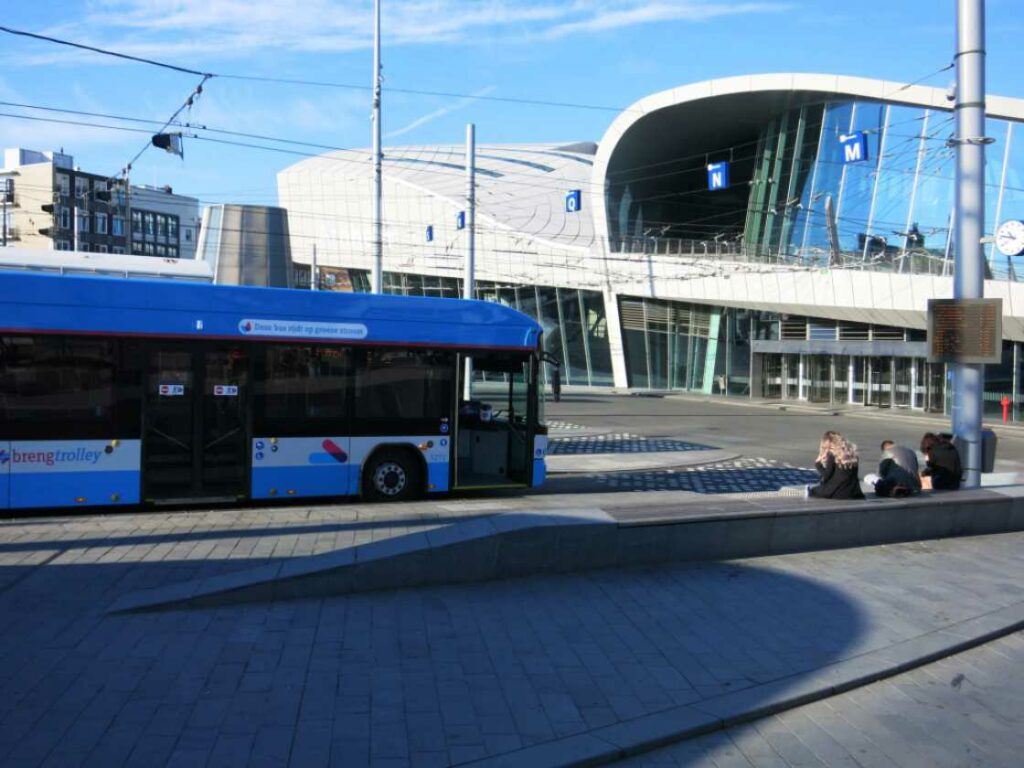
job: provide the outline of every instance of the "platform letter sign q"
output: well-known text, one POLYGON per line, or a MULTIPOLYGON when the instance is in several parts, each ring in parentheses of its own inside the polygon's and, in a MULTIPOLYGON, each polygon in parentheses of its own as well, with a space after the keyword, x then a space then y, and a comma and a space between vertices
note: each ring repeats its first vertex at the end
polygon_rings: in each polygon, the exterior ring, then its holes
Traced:
POLYGON ((840 145, 842 149, 844 165, 856 162, 864 161, 868 159, 868 153, 867 134, 862 132, 839 136, 840 145))
POLYGON ((581 211, 581 190, 570 190, 565 197, 565 211, 568 213, 575 213, 581 211))
POLYGON ((707 171, 708 189, 712 191, 729 188, 729 163, 724 161, 707 165, 707 171))

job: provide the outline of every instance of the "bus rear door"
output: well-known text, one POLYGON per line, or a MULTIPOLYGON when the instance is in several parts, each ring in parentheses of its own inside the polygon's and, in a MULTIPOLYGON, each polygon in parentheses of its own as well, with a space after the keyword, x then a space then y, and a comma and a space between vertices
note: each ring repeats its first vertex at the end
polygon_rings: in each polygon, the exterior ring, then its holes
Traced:
POLYGON ((247 496, 248 476, 247 408, 249 373, 248 353, 239 345, 179 345, 164 343, 146 348, 143 448, 143 490, 145 500, 167 503, 197 499, 234 500, 247 496))

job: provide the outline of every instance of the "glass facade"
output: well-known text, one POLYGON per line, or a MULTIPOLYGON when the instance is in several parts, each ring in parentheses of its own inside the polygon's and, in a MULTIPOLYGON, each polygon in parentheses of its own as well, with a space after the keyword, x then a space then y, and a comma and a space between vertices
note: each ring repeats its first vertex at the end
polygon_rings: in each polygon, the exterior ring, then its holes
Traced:
MULTIPOLYGON (((776 117, 760 133, 743 236, 743 252, 756 259, 794 261, 811 265, 918 273, 952 274, 952 233, 956 149, 946 144, 954 129, 954 116, 948 112, 867 101, 845 101, 799 107, 776 117), (866 159, 846 163, 840 137, 863 136, 867 147, 866 159)), ((1024 218, 1024 124, 989 118, 985 134, 995 140, 985 153, 986 234, 992 234, 998 223, 1013 218, 1024 218)), ((988 278, 1018 280, 1024 265, 1024 257, 1001 256, 993 244, 986 247, 988 278)))
POLYGON ((619 306, 629 386, 633 388, 676 389, 712 394, 751 395, 751 339, 772 337, 772 314, 754 311, 642 298, 620 297, 619 306))
MULTIPOLYGON (((545 351, 560 364, 562 384, 592 386, 613 386, 613 378, 607 319, 601 292, 571 288, 515 285, 484 281, 476 281, 476 298, 505 304, 535 318, 543 327, 545 351)), ((405 273, 385 272, 383 276, 384 293, 400 295, 458 298, 463 294, 461 278, 405 273)), ((321 288, 362 292, 370 292, 369 274, 365 270, 321 268, 321 288)), ((296 286, 309 286, 309 270, 297 270, 294 277, 296 286)))

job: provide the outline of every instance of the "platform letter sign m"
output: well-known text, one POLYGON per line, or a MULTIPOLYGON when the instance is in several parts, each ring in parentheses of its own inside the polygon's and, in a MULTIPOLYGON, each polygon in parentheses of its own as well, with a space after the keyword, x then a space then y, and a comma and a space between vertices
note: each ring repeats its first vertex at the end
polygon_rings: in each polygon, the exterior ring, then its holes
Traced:
POLYGON ((708 190, 719 190, 729 188, 729 164, 726 162, 720 162, 707 165, 708 190))
POLYGON ((843 152, 843 164, 848 164, 856 162, 864 161, 868 159, 867 143, 867 138, 866 134, 862 132, 848 135, 840 135, 839 139, 843 152))

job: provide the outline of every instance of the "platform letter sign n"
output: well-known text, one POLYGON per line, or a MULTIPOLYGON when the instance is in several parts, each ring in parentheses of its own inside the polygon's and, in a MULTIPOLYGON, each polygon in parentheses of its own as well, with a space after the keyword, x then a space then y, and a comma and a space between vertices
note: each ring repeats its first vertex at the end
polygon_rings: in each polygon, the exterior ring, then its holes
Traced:
POLYGON ((708 190, 719 190, 729 188, 729 164, 726 162, 720 162, 707 165, 708 190))
POLYGON ((843 165, 868 160, 867 135, 862 132, 846 135, 840 135, 839 138, 843 153, 843 165))

